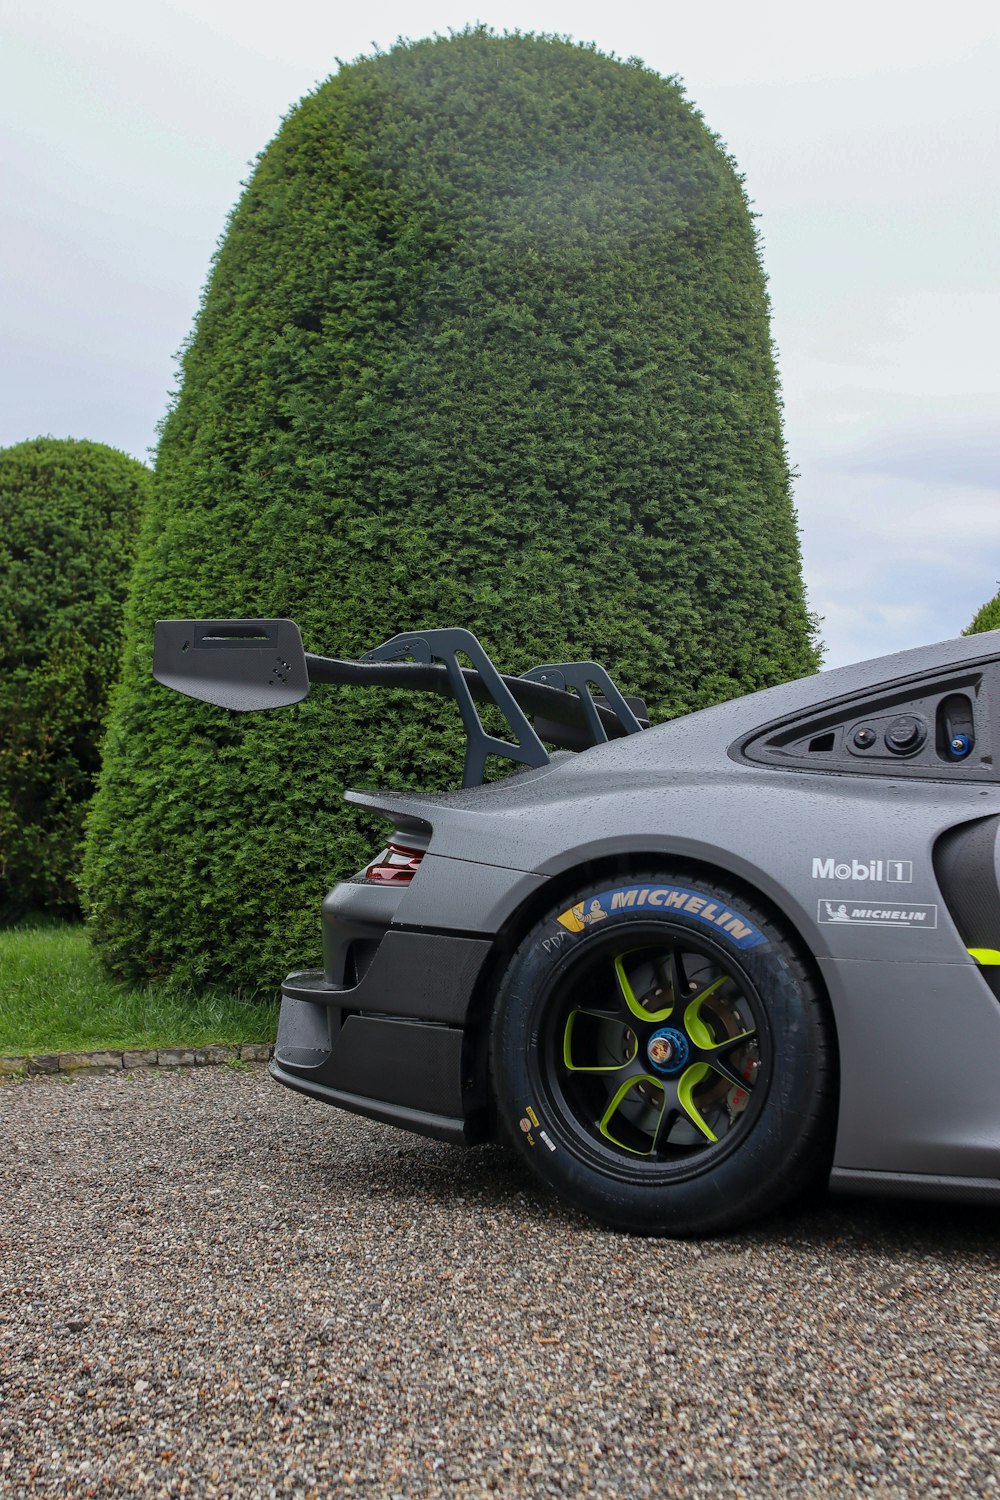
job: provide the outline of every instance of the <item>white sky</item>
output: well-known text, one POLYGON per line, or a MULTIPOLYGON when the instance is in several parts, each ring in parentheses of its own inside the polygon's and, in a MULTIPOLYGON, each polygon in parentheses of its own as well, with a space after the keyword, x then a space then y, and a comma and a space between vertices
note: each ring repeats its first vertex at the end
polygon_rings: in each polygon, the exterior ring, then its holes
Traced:
POLYGON ((957 634, 1000 582, 1000 6, 976 0, 808 4, 803 0, 718 0, 709 5, 496 0, 471 12, 452 0, 376 0, 366 8, 280 0, 0 0, 0 447, 43 433, 96 439, 146 458, 174 381, 173 355, 190 330, 212 252, 253 160, 295 101, 344 61, 403 35, 415 38, 481 21, 497 27, 565 33, 685 79, 689 95, 734 154, 761 219, 802 538, 810 605, 823 617, 829 666, 957 634))

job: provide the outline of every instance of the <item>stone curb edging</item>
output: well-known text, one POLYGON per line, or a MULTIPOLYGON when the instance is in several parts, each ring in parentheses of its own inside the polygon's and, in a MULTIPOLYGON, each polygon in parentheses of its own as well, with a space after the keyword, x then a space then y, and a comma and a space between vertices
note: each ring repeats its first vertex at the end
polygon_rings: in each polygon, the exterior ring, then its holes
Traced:
POLYGON ((57 1075, 72 1076, 97 1073, 130 1072, 141 1069, 208 1066, 243 1061, 265 1062, 273 1055, 272 1044, 247 1044, 232 1046, 214 1045, 196 1048, 162 1048, 116 1051, 72 1052, 27 1056, 0 1056, 0 1079, 37 1075, 57 1075))

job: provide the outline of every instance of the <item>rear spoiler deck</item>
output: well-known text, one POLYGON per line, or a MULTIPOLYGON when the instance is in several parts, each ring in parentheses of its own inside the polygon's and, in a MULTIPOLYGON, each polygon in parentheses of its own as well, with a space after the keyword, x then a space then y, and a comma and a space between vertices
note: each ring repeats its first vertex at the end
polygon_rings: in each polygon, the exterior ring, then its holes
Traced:
POLYGON ((543 739, 558 748, 576 750, 637 732, 649 725, 643 700, 623 696, 604 668, 590 661, 539 665, 517 678, 500 673, 475 635, 458 627, 399 634, 357 660, 332 658, 305 652, 297 625, 288 619, 241 620, 165 620, 155 625, 153 675, 161 684, 194 698, 241 713, 292 704, 307 697, 311 683, 411 688, 456 698, 467 736, 463 786, 481 785, 488 756, 492 754, 529 766, 542 766, 550 760, 543 739), (493 703, 502 713, 513 739, 500 739, 485 730, 474 703, 493 703))

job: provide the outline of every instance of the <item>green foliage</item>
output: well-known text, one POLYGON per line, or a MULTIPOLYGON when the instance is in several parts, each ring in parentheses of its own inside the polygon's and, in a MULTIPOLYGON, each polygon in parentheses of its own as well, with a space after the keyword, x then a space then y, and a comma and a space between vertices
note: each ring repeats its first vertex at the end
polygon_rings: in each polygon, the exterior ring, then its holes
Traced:
POLYGON ((963 631, 963 635, 967 635, 1000 629, 1000 593, 981 607, 966 630, 963 631))
POLYGON ((347 66, 295 109, 263 155, 228 227, 183 364, 183 386, 161 436, 155 509, 144 537, 130 609, 126 678, 113 723, 87 860, 96 936, 117 972, 271 984, 289 963, 317 960, 319 893, 362 861, 373 834, 338 803, 345 784, 444 786, 458 778, 461 738, 454 709, 421 699, 322 688, 294 711, 236 719, 171 695, 149 681, 152 622, 159 616, 291 616, 311 650, 356 656, 399 630, 457 623, 471 627, 507 671, 574 656, 601 660, 661 718, 815 669, 780 424, 765 292, 751 216, 735 169, 674 82, 568 42, 475 31, 405 46, 347 66))
POLYGON ((122 640, 122 611, 149 471, 135 460, 102 444, 41 438, 0 451, 0 921, 8 922, 39 908, 62 914, 78 912, 77 880, 83 817, 99 769, 99 749, 109 690, 118 674, 122 640))
POLYGON ((81 923, 34 923, 0 931, 0 1055, 42 1054, 62 1051, 119 1050, 162 1046, 181 1047, 272 1041, 275 1035, 277 1017, 274 1002, 249 1003, 246 998, 226 990, 195 994, 176 987, 154 986, 124 987, 103 975, 81 923))

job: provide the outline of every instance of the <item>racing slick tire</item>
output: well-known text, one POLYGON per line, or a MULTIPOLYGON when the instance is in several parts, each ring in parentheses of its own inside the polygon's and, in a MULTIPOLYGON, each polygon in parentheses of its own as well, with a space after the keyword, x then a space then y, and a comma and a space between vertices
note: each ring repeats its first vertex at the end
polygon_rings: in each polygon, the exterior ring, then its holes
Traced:
POLYGON ((491 1068, 500 1120, 531 1168, 564 1201, 617 1230, 653 1235, 696 1236, 735 1229, 776 1208, 830 1167, 836 1084, 835 1039, 826 1004, 791 942, 769 916, 744 895, 681 870, 650 872, 586 886, 565 899, 536 925, 514 954, 500 986, 490 1027, 491 1068))

